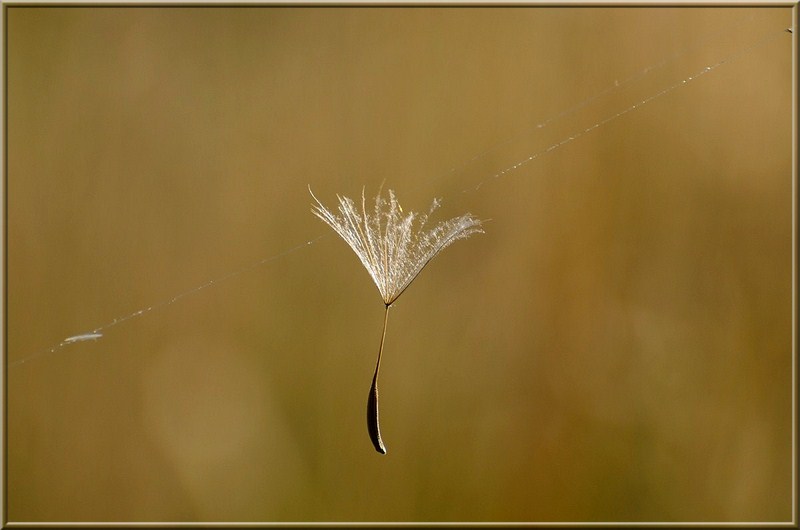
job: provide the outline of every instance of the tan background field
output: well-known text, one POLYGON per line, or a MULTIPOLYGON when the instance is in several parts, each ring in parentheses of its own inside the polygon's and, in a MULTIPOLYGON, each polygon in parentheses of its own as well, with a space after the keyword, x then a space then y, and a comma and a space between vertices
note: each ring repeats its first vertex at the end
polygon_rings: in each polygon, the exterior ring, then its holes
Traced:
POLYGON ((7 517, 18 521, 788 521, 791 514, 792 398, 792 173, 791 8, 309 8, 9 8, 7 16, 7 362, 35 357, 7 369, 7 517), (433 261, 392 308, 381 375, 381 419, 388 455, 377 455, 367 437, 364 411, 384 314, 377 290, 351 250, 311 213, 308 186, 331 207, 337 194, 374 196, 381 184, 395 190, 405 210, 425 211, 434 197, 442 197, 441 218, 470 212, 487 221, 484 234, 456 243, 433 261), (101 340, 68 345, 51 354, 37 355, 69 336, 86 333, 154 305, 154 309, 107 327, 101 340), (273 256, 277 258, 169 303, 172 298, 273 256), (532 160, 495 178, 499 172, 533 155, 532 160))

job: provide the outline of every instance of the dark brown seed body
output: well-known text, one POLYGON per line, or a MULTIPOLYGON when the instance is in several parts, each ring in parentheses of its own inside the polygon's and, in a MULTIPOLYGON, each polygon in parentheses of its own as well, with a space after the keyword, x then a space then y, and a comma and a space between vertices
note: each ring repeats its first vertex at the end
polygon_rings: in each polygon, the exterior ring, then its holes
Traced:
POLYGON ((376 450, 382 454, 386 454, 386 449, 381 438, 379 420, 378 402, 377 371, 373 379, 369 394, 367 406, 367 425, 370 438, 376 450))

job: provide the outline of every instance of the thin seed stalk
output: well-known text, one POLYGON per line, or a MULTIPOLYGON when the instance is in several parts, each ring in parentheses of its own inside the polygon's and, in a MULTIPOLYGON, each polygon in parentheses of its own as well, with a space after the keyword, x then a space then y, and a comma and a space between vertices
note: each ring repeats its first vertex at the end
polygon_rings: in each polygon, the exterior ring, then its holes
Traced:
POLYGON ((381 438, 379 420, 378 387, 378 378, 381 358, 384 346, 386 334, 390 304, 386 304, 382 335, 374 374, 368 397, 367 410, 367 422, 368 432, 373 445, 378 452, 382 454, 386 454, 387 450, 381 438))

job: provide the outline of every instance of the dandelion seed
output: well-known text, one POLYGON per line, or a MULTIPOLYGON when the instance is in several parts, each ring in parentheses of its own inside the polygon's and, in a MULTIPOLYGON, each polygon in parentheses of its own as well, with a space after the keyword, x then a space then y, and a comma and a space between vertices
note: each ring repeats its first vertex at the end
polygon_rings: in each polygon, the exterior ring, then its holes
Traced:
POLYGON ((380 434, 377 384, 381 357, 385 340, 389 308, 413 281, 421 271, 438 253, 457 240, 466 238, 475 233, 482 233, 481 221, 469 213, 440 223, 430 229, 424 229, 429 217, 440 204, 439 199, 435 199, 428 213, 421 215, 414 212, 405 213, 397 200, 393 191, 389 189, 388 200, 377 194, 372 214, 368 213, 363 189, 360 210, 352 199, 337 195, 339 201, 338 214, 328 210, 308 188, 317 204, 312 207, 312 212, 337 232, 354 251, 377 286, 385 305, 385 312, 382 336, 367 406, 367 425, 371 441, 378 452, 385 454, 386 450, 380 434))

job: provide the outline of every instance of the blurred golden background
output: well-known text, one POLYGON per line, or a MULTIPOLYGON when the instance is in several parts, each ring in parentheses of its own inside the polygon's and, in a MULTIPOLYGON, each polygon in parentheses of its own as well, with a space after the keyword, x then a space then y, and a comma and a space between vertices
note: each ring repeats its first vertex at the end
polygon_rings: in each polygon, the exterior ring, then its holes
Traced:
POLYGON ((101 341, 76 343, 7 369, 7 517, 13 521, 785 521, 791 519, 792 393, 791 297, 792 201, 791 68, 792 8, 623 8, 265 7, 233 8, 9 7, 7 15, 7 361, 11 363, 290 249, 302 248, 104 330, 101 341), (378 456, 366 435, 365 406, 383 319, 381 297, 352 251, 312 214, 308 184, 329 208, 338 194, 372 196, 383 182, 408 210, 426 211, 433 197, 443 197, 439 219, 470 212, 487 221, 486 233, 455 244, 433 262, 393 307, 381 371, 381 424, 388 455, 378 456), (496 178, 501 171, 596 124, 601 125, 496 178), (674 89, 612 120, 607 119, 669 87, 674 89), (733 56, 685 85, 680 81, 733 56))

